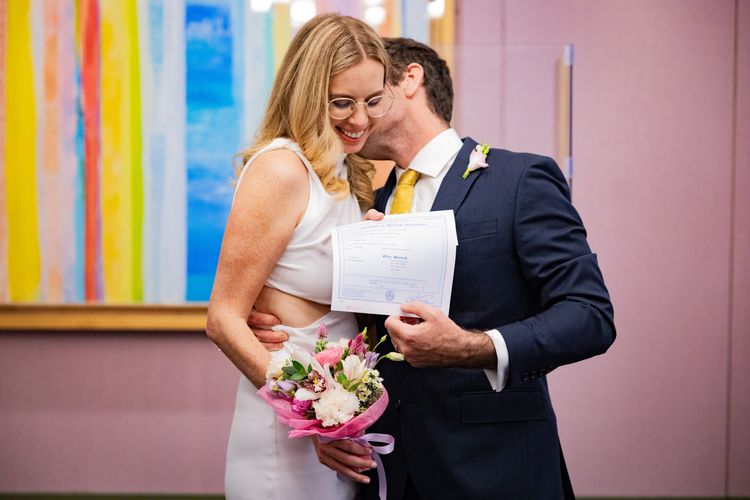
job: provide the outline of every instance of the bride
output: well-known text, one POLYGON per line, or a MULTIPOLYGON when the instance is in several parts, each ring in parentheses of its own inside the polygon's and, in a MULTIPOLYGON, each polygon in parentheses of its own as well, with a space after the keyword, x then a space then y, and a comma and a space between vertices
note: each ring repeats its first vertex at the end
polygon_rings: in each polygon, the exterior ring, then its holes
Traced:
MULTIPOLYGON (((333 471, 319 463, 312 439, 287 439, 287 427, 277 422, 271 408, 254 393, 265 383, 266 370, 273 356, 286 356, 294 346, 313 351, 316 326, 325 322, 330 340, 356 335, 357 323, 352 314, 330 311, 332 280, 331 229, 338 225, 361 221, 363 210, 372 206, 372 165, 357 155, 378 119, 389 111, 394 98, 384 83, 388 59, 380 37, 363 22, 349 17, 330 14, 315 17, 301 28, 291 44, 276 77, 266 112, 253 146, 243 154, 244 167, 239 176, 232 207, 228 218, 207 316, 207 334, 241 372, 227 454, 225 489, 227 499, 281 499, 309 496, 336 500, 354 497, 354 482, 340 482, 333 471), (289 339, 284 349, 270 354, 253 334, 246 322, 254 306, 279 318, 289 339)), ((372 466, 370 457, 362 457, 362 470, 372 466)))

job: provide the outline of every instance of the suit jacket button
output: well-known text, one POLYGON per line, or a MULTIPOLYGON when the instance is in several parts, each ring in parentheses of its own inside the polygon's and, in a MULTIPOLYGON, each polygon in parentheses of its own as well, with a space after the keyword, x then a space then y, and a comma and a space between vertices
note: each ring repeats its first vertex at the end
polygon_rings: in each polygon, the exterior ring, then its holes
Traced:
POLYGON ((397 409, 400 409, 402 405, 402 403, 400 399, 398 399, 397 401, 396 399, 395 405, 397 409))

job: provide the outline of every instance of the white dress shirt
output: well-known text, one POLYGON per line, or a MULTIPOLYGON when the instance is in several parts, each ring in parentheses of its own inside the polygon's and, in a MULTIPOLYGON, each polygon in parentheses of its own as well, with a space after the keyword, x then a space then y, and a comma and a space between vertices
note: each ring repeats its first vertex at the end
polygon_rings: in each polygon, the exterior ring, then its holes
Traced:
MULTIPOLYGON (((412 206, 412 212, 425 212, 430 211, 441 183, 455 159, 463 144, 460 138, 453 128, 449 128, 436 136, 418 152, 408 167, 422 174, 414 187, 412 206)), ((495 391, 501 391, 506 384, 509 367, 509 357, 506 344, 502 336, 497 329, 485 332, 491 339, 495 347, 497 358, 497 370, 484 369, 489 381, 495 391)), ((385 214, 389 213, 393 198, 393 192, 387 202, 385 214)), ((397 181, 406 169, 396 166, 397 181)))

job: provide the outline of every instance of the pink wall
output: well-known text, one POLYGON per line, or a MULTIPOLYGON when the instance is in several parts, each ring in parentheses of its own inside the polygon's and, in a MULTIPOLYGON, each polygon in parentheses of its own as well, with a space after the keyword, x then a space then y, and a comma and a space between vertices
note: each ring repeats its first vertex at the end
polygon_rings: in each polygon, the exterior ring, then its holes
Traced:
POLYGON ((202 333, 51 333, 45 334, 0 332, 0 491, 215 493, 223 491, 224 455, 238 373, 202 333))
POLYGON ((581 495, 699 495, 750 494, 747 476, 750 469, 750 377, 746 360, 750 354, 748 263, 750 259, 748 141, 737 140, 736 182, 733 186, 734 152, 733 112, 742 109, 737 138, 748 138, 748 0, 740 0, 743 57, 739 94, 745 105, 735 106, 733 93, 735 8, 734 1, 660 0, 633 3, 616 0, 465 0, 460 3, 459 43, 575 44, 573 125, 575 166, 575 202, 589 230, 589 241, 599 257, 615 306, 619 338, 607 355, 556 371, 550 379, 560 421, 562 439, 577 492, 581 495), (729 335, 733 340, 731 402, 729 407, 729 335))
MULTIPOLYGON (((574 109, 575 201, 589 230, 590 243, 598 255, 615 303, 619 339, 605 356, 555 371, 550 378, 569 466, 578 495, 750 495, 750 311, 750 90, 750 0, 729 1, 699 0, 463 0, 459 2, 459 44, 575 43, 574 109), (734 62, 738 61, 737 104, 734 100, 734 62), (734 52, 734 24, 740 28, 737 57, 734 52)), ((238 374, 201 334, 43 333, 0 333, 0 491, 221 492, 223 458, 238 374)))
POLYGON ((750 29, 750 0, 741 0, 739 4, 737 26, 741 27, 738 38, 738 63, 736 152, 734 194, 734 241, 732 298, 731 386, 729 464, 729 493, 733 495, 750 495, 750 361, 750 287, 750 29))

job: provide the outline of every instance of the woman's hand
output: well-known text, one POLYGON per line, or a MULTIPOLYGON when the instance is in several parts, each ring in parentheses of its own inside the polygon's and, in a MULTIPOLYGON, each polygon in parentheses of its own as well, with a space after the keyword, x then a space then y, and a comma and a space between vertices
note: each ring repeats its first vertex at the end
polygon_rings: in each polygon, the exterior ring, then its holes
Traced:
POLYGON ((376 464, 372 458, 372 450, 367 446, 361 445, 350 440, 337 440, 324 444, 320 442, 317 436, 314 436, 312 440, 319 459, 320 463, 356 482, 367 484, 370 482, 370 478, 360 473, 364 471, 375 468, 376 464))
POLYGON ((284 332, 271 330, 272 327, 280 324, 280 320, 276 316, 269 314, 259 312, 254 308, 250 314, 247 322, 255 336, 267 350, 271 352, 280 350, 283 346, 283 343, 288 340, 288 334, 284 332))
POLYGON ((364 220, 378 221, 382 220, 385 216, 385 214, 376 210, 377 209, 369 209, 365 215, 364 220))

